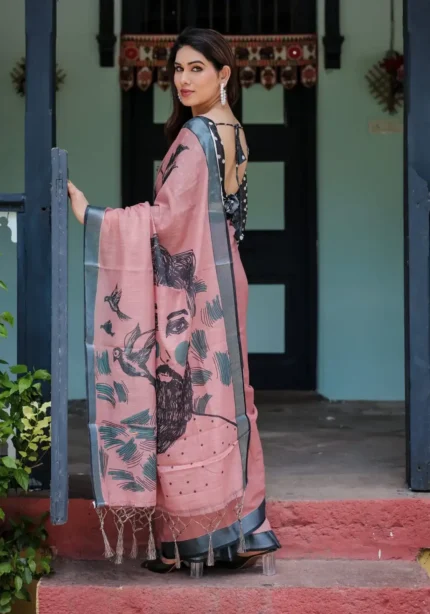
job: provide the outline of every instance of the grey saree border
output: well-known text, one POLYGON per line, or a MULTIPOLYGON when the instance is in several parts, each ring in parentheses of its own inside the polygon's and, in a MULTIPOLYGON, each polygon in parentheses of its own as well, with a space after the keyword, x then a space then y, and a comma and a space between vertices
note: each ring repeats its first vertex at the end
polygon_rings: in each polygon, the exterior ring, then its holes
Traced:
POLYGON ((226 331, 227 343, 230 358, 235 404, 237 431, 242 464, 243 478, 243 487, 247 486, 247 471, 250 434, 250 425, 246 410, 245 394, 243 374, 243 357, 240 337, 234 272, 232 256, 226 216, 222 200, 222 191, 215 148, 211 131, 208 124, 212 121, 208 118, 194 117, 183 126, 195 134, 199 141, 205 154, 208 168, 208 209, 213 251, 226 331))
MULTIPOLYGON (((219 550, 231 546, 239 541, 240 537, 240 524, 238 519, 233 524, 217 530, 212 533, 212 545, 214 550, 219 550)), ((209 548, 209 533, 200 537, 182 541, 177 541, 178 550, 182 558, 191 558, 201 556, 207 553, 209 548)), ((266 519, 266 501, 263 500, 260 506, 242 518, 242 528, 247 541, 249 535, 260 527, 266 519)), ((175 542, 162 542, 161 546, 163 555, 167 558, 175 558, 175 542)), ((249 540, 250 549, 254 549, 255 540, 249 540)), ((248 550, 248 540, 246 544, 248 550)), ((277 546, 280 543, 276 541, 277 546)))
POLYGON ((102 494, 100 464, 98 445, 97 428, 95 423, 96 415, 95 361, 94 348, 94 318, 99 266, 99 247, 101 226, 105 213, 104 209, 90 206, 86 208, 84 223, 84 282, 85 337, 86 379, 88 407, 91 467, 93 491, 95 502, 97 507, 106 505, 102 494))

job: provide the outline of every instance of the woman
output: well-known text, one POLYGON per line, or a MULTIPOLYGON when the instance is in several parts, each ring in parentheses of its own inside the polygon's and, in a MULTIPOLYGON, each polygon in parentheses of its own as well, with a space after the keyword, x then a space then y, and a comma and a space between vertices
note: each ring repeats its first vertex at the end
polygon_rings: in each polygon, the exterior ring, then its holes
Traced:
POLYGON ((178 37, 170 55, 168 67, 172 85, 173 113, 165 127, 170 147, 156 178, 154 207, 146 203, 125 209, 105 210, 89 207, 84 195, 70 182, 69 191, 73 213, 85 227, 85 265, 87 378, 94 500, 101 522, 107 556, 114 555, 104 530, 105 515, 112 513, 118 530, 116 561, 121 563, 124 547, 124 526, 130 523, 133 535, 132 556, 137 556, 137 531, 147 525, 149 533, 146 567, 162 573, 188 564, 193 576, 201 577, 204 564, 236 568, 247 566, 262 556, 267 572, 274 572, 273 552, 280 546, 265 517, 265 488, 262 449, 256 425, 257 412, 248 373, 246 327, 248 285, 237 247, 244 235, 247 206, 247 148, 244 134, 231 109, 238 95, 233 53, 224 38, 213 30, 187 29, 178 37))

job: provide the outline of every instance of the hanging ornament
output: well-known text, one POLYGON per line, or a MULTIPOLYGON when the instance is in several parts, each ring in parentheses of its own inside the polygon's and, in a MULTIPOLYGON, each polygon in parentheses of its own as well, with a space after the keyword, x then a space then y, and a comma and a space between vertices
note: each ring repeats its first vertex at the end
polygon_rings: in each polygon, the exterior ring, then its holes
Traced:
POLYGON ((383 59, 372 66, 366 76, 370 91, 373 96, 384 109, 391 114, 395 113, 403 106, 404 92, 403 82, 404 72, 404 56, 395 50, 394 45, 395 25, 394 4, 394 0, 390 0, 390 46, 383 59))
POLYGON ((241 86, 245 88, 248 88, 254 84, 256 80, 256 72, 254 68, 247 66, 241 69, 239 74, 239 78, 241 86))
MULTIPOLYGON (((15 65, 13 69, 10 74, 14 88, 19 95, 23 97, 25 96, 26 78, 26 62, 25 58, 21 58, 15 65)), ((66 78, 66 74, 57 64, 55 79, 55 88, 58 92, 64 83, 66 78)))
POLYGON ((302 84, 306 87, 311 87, 315 85, 317 80, 317 70, 315 66, 309 64, 301 69, 301 80, 302 84))
POLYGON ((147 67, 143 67, 138 70, 137 75, 137 86, 143 91, 148 90, 152 83, 153 79, 153 72, 151 68, 147 67))
POLYGON ((133 87, 134 83, 134 68, 131 66, 122 65, 120 71, 120 85, 123 91, 129 91, 133 87))
POLYGON ((281 82, 285 89, 293 89, 297 83, 297 66, 286 66, 281 70, 280 79, 281 77, 281 82))
POLYGON ((267 66, 261 69, 260 80, 261 84, 268 90, 272 89, 276 85, 277 81, 276 75, 276 71, 272 66, 267 66))
POLYGON ((157 72, 158 72, 157 82, 159 86, 163 91, 167 91, 170 85, 169 77, 167 68, 165 67, 159 67, 157 72))

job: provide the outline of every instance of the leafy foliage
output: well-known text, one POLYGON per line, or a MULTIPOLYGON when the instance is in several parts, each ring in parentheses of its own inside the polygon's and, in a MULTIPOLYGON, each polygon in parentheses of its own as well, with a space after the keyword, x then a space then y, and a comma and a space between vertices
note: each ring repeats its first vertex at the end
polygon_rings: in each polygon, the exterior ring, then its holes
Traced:
POLYGON ((30 519, 22 516, 17 520, 8 519, 2 527, 0 540, 0 614, 11 612, 12 604, 18 600, 30 601, 29 593, 27 588, 33 580, 50 573, 51 556, 49 550, 44 546, 47 536, 45 527, 46 515, 38 519, 30 519))
MULTIPOLYGON (((42 382, 50 380, 50 374, 44 370, 29 371, 25 365, 9 366, 5 360, 0 359, 0 445, 3 449, 10 440, 16 451, 16 458, 9 456, 0 456, 0 497, 7 497, 10 489, 18 489, 28 491, 30 474, 41 462, 43 457, 50 448, 51 434, 51 419, 48 413, 49 403, 44 403, 42 396, 42 382)), ((46 546, 47 534, 45 526, 47 514, 38 519, 32 519, 22 516, 15 518, 6 517, 4 510, 0 506, 0 614, 11 612, 12 606, 17 600, 31 600, 27 587, 31 584, 32 580, 50 572, 51 554, 46 546)), ((1 312, 0 317, 0 337, 5 338, 14 322, 13 317, 9 312, 1 312)), ((7 290, 6 285, 0 280, 0 289, 7 290)))

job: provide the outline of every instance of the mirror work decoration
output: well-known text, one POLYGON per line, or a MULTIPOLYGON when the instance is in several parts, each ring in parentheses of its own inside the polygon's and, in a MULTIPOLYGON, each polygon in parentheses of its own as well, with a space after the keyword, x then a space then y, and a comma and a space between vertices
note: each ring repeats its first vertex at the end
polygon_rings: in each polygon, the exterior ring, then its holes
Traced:
MULTIPOLYGON (((285 89, 293 89, 299 82, 306 87, 314 87, 317 81, 317 35, 265 35, 263 36, 226 36, 235 55, 241 87, 249 88, 256 83, 261 83, 268 91, 280 82, 285 89)), ((125 92, 136 86, 145 92, 156 82, 163 91, 170 87, 166 68, 169 54, 176 37, 167 35, 123 35, 121 39, 120 62, 120 85, 125 92)))

